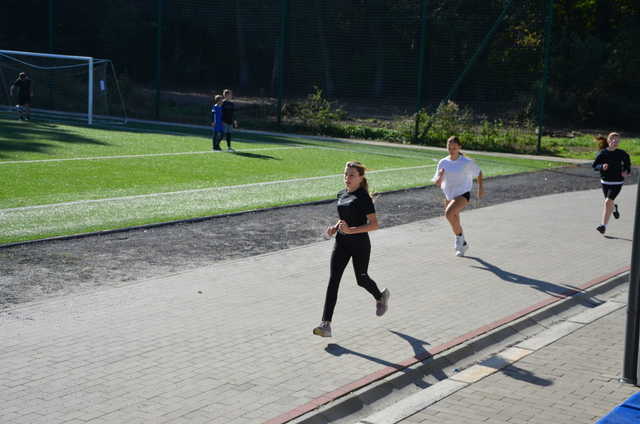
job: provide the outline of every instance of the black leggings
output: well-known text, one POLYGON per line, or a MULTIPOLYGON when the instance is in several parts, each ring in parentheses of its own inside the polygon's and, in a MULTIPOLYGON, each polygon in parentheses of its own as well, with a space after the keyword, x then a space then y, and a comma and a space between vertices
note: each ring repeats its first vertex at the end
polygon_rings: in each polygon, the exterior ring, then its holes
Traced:
POLYGON ((337 300, 338 290, 343 273, 350 259, 352 259, 355 274, 358 285, 362 287, 366 290, 378 301, 381 297, 381 293, 376 284, 369 276, 367 272, 369 263, 371 247, 368 235, 365 237, 359 236, 355 237, 338 234, 335 243, 331 258, 331 269, 329 283, 327 288, 323 316, 322 321, 331 321, 337 300))

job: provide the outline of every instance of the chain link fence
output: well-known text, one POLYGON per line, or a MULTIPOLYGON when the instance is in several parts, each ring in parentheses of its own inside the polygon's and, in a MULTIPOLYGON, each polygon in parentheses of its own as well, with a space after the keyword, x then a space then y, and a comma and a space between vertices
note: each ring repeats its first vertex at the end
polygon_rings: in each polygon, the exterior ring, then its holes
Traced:
MULTIPOLYGON (((19 40, 10 47, 109 58, 115 65, 129 117, 204 124, 208 123, 212 96, 227 88, 234 90, 240 126, 247 128, 287 128, 349 136, 367 135, 365 127, 389 130, 381 135, 394 141, 443 144, 447 133, 462 133, 475 143, 502 139, 505 148, 516 142, 535 150, 536 130, 544 124, 545 40, 550 41, 551 0, 489 0, 481 2, 466 0, 261 0, 153 0, 142 2, 95 0, 88 5, 79 1, 49 1, 49 8, 40 8, 36 16, 36 38, 19 40), (308 121, 309 111, 322 115, 322 124, 316 127, 308 121)), ((26 7, 15 1, 12 8, 26 7)))

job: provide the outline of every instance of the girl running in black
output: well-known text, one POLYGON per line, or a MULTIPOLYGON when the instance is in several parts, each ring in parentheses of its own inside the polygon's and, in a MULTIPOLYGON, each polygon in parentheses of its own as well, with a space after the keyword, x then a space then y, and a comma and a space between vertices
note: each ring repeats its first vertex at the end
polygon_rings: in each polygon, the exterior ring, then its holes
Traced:
POLYGON ((367 180, 364 176, 365 168, 361 163, 352 161, 346 164, 344 175, 345 188, 338 193, 337 207, 340 219, 334 226, 328 227, 325 233, 329 236, 336 234, 336 239, 331 258, 331 267, 329 283, 327 288, 322 322, 313 330, 313 334, 323 337, 331 337, 331 322, 336 303, 340 281, 349 260, 353 259, 353 265, 358 285, 368 291, 376 300, 376 316, 383 316, 387 310, 390 293, 388 289, 381 291, 367 273, 371 247, 368 232, 373 231, 379 228, 373 203, 368 191, 368 185, 367 180))
POLYGON ((615 132, 611 132, 606 139, 602 136, 597 138, 600 150, 592 165, 595 170, 600 171, 602 188, 605 199, 603 209, 601 225, 596 228, 603 235, 606 231, 606 227, 612 214, 617 220, 620 216, 618 206, 614 202, 624 183, 624 177, 630 175, 631 171, 631 164, 629 155, 623 150, 617 148, 619 143, 620 135, 615 132))

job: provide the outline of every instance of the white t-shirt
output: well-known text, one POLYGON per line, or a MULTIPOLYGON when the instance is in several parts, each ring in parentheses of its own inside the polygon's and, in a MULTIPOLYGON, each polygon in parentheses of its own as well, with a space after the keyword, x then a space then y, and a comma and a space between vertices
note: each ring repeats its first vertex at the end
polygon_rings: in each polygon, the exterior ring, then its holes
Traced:
POLYGON ((477 164, 472 160, 461 154, 456 160, 452 160, 448 157, 441 159, 438 163, 435 175, 433 181, 437 180, 440 169, 444 169, 444 173, 441 188, 447 200, 451 200, 467 192, 471 191, 473 184, 473 179, 478 177, 481 171, 477 164))

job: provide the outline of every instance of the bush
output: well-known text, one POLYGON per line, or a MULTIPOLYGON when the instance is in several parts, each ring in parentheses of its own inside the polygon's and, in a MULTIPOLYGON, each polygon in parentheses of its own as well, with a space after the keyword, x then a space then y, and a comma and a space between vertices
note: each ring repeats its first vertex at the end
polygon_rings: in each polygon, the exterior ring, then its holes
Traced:
POLYGON ((305 126, 316 132, 323 134, 328 134, 338 121, 346 118, 346 114, 341 108, 336 108, 324 97, 321 89, 314 85, 314 91, 303 101, 299 103, 287 106, 285 109, 286 114, 290 117, 298 118, 302 123, 305 126))
MULTIPOLYGON (((450 101, 446 104, 441 104, 434 113, 430 114, 423 110, 418 114, 419 123, 417 144, 440 146, 445 146, 448 138, 453 135, 458 136, 466 148, 480 150, 511 152, 533 152, 536 146, 535 126, 532 121, 525 119, 518 121, 506 122, 502 120, 490 120, 485 117, 476 117, 470 110, 461 108, 455 103, 450 101)), ((399 126, 399 132, 404 140, 413 140, 415 125, 415 114, 414 119, 401 122, 399 126)))

